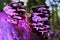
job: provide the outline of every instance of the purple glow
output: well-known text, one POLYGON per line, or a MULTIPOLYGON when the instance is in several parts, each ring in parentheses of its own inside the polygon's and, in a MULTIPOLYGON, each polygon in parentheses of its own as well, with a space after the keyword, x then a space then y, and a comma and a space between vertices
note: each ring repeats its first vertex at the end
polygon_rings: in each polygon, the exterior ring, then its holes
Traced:
POLYGON ((33 16, 36 16, 40 14, 41 13, 33 13, 33 16))
POLYGON ((17 13, 13 13, 17 10, 11 8, 10 6, 5 6, 3 9, 6 14, 13 15, 17 13))
POLYGON ((13 6, 19 6, 17 4, 13 4, 13 6))
POLYGON ((38 16, 34 16, 33 18, 32 16, 32 20, 36 22, 38 21, 42 21, 42 18, 38 16))
POLYGON ((37 9, 39 10, 38 11, 44 12, 42 11, 47 9, 43 7, 42 7, 37 9))
POLYGON ((47 21, 49 19, 46 17, 41 19, 44 21, 47 21))
POLYGON ((49 16, 49 14, 44 14, 47 16, 49 16))

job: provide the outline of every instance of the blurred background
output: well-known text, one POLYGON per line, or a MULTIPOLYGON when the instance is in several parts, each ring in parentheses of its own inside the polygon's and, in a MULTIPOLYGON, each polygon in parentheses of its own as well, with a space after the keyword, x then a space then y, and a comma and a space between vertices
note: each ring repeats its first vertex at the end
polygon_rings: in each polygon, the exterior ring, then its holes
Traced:
POLYGON ((0 11, 2 12, 3 11, 3 7, 6 5, 7 5, 12 2, 15 2, 22 1, 26 4, 24 5, 26 8, 28 13, 32 13, 31 12, 30 10, 32 6, 36 6, 45 5, 49 6, 49 10, 50 10, 52 14, 51 15, 50 21, 51 23, 51 29, 54 33, 53 38, 58 38, 56 39, 60 40, 60 0, 0 0, 0 11))

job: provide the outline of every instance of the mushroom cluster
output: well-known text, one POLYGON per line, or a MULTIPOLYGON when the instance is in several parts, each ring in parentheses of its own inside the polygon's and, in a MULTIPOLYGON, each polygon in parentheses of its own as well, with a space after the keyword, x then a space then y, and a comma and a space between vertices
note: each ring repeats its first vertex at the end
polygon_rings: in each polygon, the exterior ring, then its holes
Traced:
POLYGON ((32 31, 40 33, 42 37, 48 37, 49 36, 51 32, 50 25, 50 12, 48 8, 50 7, 42 5, 38 7, 34 7, 32 8, 33 12, 31 18, 30 22, 31 20, 31 25, 30 25, 32 29, 32 31))

